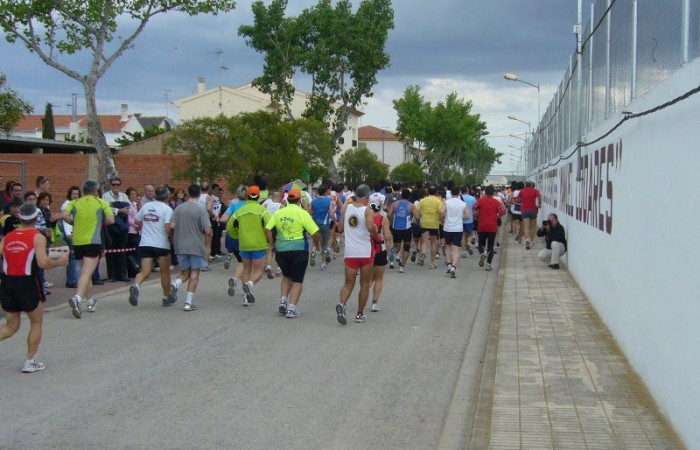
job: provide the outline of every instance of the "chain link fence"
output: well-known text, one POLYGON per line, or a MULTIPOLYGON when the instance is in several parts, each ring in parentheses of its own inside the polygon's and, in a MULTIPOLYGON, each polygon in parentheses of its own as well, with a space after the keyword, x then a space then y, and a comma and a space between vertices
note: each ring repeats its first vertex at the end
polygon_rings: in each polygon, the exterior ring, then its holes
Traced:
POLYGON ((547 107, 535 134, 528 144, 527 172, 532 173, 581 141, 583 136, 610 118, 620 118, 630 104, 670 77, 678 69, 700 56, 700 0, 597 0, 590 5, 589 21, 582 29, 583 46, 580 57, 575 51, 553 98, 547 107))

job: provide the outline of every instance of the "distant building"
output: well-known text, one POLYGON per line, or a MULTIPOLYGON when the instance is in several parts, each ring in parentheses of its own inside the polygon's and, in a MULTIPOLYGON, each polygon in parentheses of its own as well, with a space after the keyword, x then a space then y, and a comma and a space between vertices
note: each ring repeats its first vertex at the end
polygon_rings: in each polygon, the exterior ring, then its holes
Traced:
MULTIPOLYGON (((198 84, 197 93, 177 100, 173 102, 178 108, 180 121, 184 121, 202 117, 214 117, 219 115, 232 116, 247 112, 264 111, 272 112, 278 110, 280 106, 271 102, 270 96, 253 87, 251 83, 236 87, 230 87, 221 85, 207 90, 204 78, 198 78, 198 84)), ((340 154, 345 150, 358 147, 358 127, 359 119, 364 113, 355 110, 351 112, 348 118, 345 131, 339 141, 340 149, 340 154)), ((299 90, 296 90, 291 103, 292 114, 296 117, 301 117, 310 95, 299 90)))
POLYGON ((359 142, 378 157, 378 160, 388 164, 390 171, 398 165, 410 160, 411 158, 408 152, 408 146, 400 140, 400 137, 391 131, 369 125, 359 127, 359 142))
MULTIPOLYGON (((174 128, 175 124, 171 119, 164 117, 144 117, 140 114, 128 114, 128 104, 122 104, 120 114, 104 115, 99 115, 100 123, 108 145, 112 147, 117 146, 116 139, 125 136, 126 132, 143 132, 148 128, 154 126, 165 129, 167 122, 170 128, 174 128)), ((54 115, 54 126, 56 133, 55 140, 62 141, 70 140, 72 136, 77 143, 88 138, 86 115, 78 115, 76 122, 73 122, 73 115, 54 115)), ((43 115, 27 115, 12 128, 11 136, 18 137, 42 138, 42 125, 43 115)))

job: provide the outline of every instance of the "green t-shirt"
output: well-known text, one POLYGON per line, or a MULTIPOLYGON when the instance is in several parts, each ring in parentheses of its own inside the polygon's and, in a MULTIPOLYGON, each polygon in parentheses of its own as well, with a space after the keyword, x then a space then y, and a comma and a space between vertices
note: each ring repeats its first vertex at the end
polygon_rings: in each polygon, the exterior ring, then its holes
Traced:
POLYGON ((239 246, 241 251, 258 251, 267 249, 267 241, 264 227, 270 219, 270 215, 266 208, 258 204, 256 200, 249 200, 235 212, 228 221, 233 221, 232 227, 235 228, 237 224, 238 232, 239 246))
POLYGON ((306 232, 312 235, 318 232, 319 228, 309 213, 296 204, 289 204, 287 207, 281 208, 274 214, 265 227, 271 231, 275 226, 277 230, 275 247, 278 252, 304 250, 308 250, 308 243, 304 234, 306 232))
POLYGON ((73 218, 73 245, 102 244, 101 231, 104 220, 108 217, 113 216, 111 208, 107 202, 92 195, 85 195, 69 203, 66 209, 73 218))

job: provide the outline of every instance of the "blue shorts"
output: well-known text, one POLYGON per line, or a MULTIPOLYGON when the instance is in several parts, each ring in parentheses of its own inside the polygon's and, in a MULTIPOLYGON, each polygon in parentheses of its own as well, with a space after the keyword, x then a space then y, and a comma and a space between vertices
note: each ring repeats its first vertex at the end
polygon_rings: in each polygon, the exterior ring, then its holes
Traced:
POLYGON ((471 223, 463 223, 463 232, 471 234, 474 230, 474 224, 473 222, 471 223))
POLYGON ((226 248, 229 253, 238 252, 239 248, 239 240, 233 238, 227 234, 225 238, 225 244, 226 248))
POLYGON ((240 255, 242 259, 256 260, 263 259, 266 257, 266 250, 246 251, 241 250, 240 255))
POLYGON ((201 269, 208 266, 207 262, 203 257, 199 255, 183 254, 178 255, 179 267, 184 270, 189 269, 201 269))
POLYGON ((536 210, 524 210, 521 212, 523 220, 524 219, 537 219, 538 213, 538 211, 536 210))

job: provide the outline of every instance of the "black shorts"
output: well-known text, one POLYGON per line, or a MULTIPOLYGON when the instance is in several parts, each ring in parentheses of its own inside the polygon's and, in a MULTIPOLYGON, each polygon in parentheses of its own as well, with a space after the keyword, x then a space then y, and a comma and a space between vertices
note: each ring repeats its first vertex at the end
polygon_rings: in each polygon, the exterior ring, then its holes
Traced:
POLYGON ((388 263, 388 259, 387 252, 386 250, 382 250, 382 251, 376 254, 374 258, 374 266, 386 266, 388 263))
POLYGON ((424 233, 429 233, 429 236, 433 236, 438 237, 439 235, 439 229, 431 229, 421 228, 421 232, 424 233))
POLYGON ((30 312, 35 310, 38 306, 40 301, 45 302, 44 290, 39 279, 33 276, 5 276, 2 280, 2 284, 0 284, 0 304, 5 312, 30 312))
POLYGON ((412 239, 412 230, 410 229, 402 230, 398 230, 391 228, 391 232, 394 243, 399 243, 403 242, 410 243, 412 239))
POLYGON ((420 238, 422 234, 422 230, 419 224, 417 223, 413 223, 412 226, 411 231, 412 229, 412 237, 415 238, 420 238))
POLYGON ((513 215, 511 216, 513 221, 522 221, 522 215, 519 213, 510 213, 513 215))
POLYGON ((292 282, 299 283, 303 283, 306 270, 309 259, 309 252, 305 250, 294 250, 296 251, 275 252, 275 259, 281 270, 284 277, 291 278, 292 282))
POLYGON ((76 260, 81 260, 85 257, 90 258, 98 258, 102 251, 102 244, 89 244, 85 245, 74 245, 74 254, 76 260))
POLYGON ((461 242, 463 234, 463 232, 444 232, 445 242, 446 245, 461 246, 461 242))
POLYGON ((140 259, 147 258, 152 258, 156 259, 161 257, 170 256, 170 249, 165 249, 156 247, 148 246, 138 246, 138 256, 140 259))

